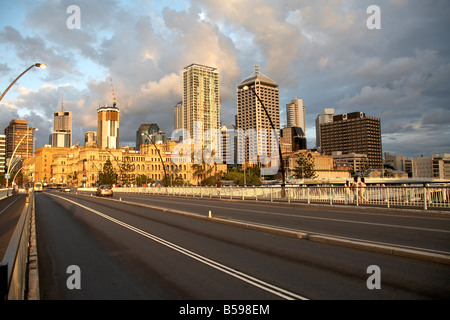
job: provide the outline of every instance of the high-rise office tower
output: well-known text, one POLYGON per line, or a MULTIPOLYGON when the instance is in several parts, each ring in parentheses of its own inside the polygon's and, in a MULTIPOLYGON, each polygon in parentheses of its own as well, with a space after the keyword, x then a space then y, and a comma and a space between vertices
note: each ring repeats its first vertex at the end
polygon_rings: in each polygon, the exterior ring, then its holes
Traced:
POLYGON ((296 97, 297 98, 293 99, 290 103, 286 105, 287 115, 287 127, 300 127, 303 131, 304 135, 306 133, 305 116, 305 107, 303 103, 303 99, 296 97))
POLYGON ((183 110, 182 114, 183 128, 189 132, 191 140, 201 141, 204 134, 208 129, 220 129, 220 106, 219 83, 219 73, 217 69, 212 67, 196 64, 192 64, 184 68, 183 77, 183 89, 182 106, 183 110))
POLYGON ((120 112, 114 103, 112 107, 107 105, 98 109, 98 123, 97 140, 97 144, 100 149, 104 149, 108 148, 113 149, 119 149, 119 128, 120 112))
POLYGON ((316 147, 320 152, 321 148, 321 136, 320 132, 321 128, 320 125, 324 123, 328 123, 333 121, 334 111, 335 113, 334 108, 325 108, 317 117, 315 122, 316 132, 316 147))
POLYGON ((64 111, 63 102, 61 102, 61 112, 54 112, 54 127, 52 132, 49 138, 49 144, 53 147, 64 147, 68 148, 72 146, 72 112, 68 111, 64 111))
POLYGON ((141 124, 139 128, 136 132, 136 149, 140 151, 140 146, 144 144, 162 144, 167 142, 167 138, 164 132, 162 132, 158 124, 154 123, 149 124, 141 124))
POLYGON ((255 132, 256 136, 251 137, 246 133, 245 144, 241 138, 238 147, 239 158, 242 160, 243 155, 248 160, 256 154, 265 156, 278 155, 277 150, 272 150, 272 146, 278 146, 279 141, 273 142, 272 127, 263 107, 256 97, 252 90, 252 87, 265 106, 279 137, 280 122, 279 101, 279 88, 277 83, 260 72, 259 66, 255 66, 255 72, 237 86, 237 110, 236 125, 239 132, 239 128, 245 132, 255 132))
POLYGON ((362 112, 347 113, 349 114, 334 115, 332 122, 324 123, 320 124, 321 138, 321 150, 326 154, 331 155, 333 151, 340 151, 343 153, 350 153, 363 154, 367 155, 370 168, 382 168, 383 163, 382 154, 381 123, 380 119, 372 117, 368 117, 362 112))
POLYGON ((184 128, 183 127, 183 104, 181 100, 174 108, 174 128, 175 130, 184 128))
POLYGON ((4 132, 6 136, 6 158, 9 159, 13 156, 14 151, 17 147, 16 153, 14 155, 14 157, 28 158, 33 156, 34 148, 34 129, 28 126, 28 121, 16 119, 11 121, 8 127, 5 128, 4 132))
POLYGON ((97 145, 97 132, 95 131, 89 131, 85 133, 85 138, 84 143, 85 147, 96 147, 97 145))

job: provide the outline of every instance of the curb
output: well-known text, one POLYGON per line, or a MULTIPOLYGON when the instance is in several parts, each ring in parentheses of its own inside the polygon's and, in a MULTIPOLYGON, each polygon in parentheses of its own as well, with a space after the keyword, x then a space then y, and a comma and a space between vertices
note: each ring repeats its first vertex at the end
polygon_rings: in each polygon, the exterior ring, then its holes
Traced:
POLYGON ((26 300, 40 300, 39 287, 38 261, 38 256, 37 252, 36 239, 35 213, 35 207, 34 196, 33 194, 32 207, 30 233, 29 247, 28 260, 27 271, 28 275, 27 292, 26 300))
POLYGON ((400 248, 377 244, 368 243, 361 241, 356 241, 324 236, 314 235, 309 235, 308 239, 314 242, 324 243, 329 244, 336 245, 380 253, 385 254, 409 258, 450 265, 450 256, 441 254, 430 253, 422 251, 417 250, 400 248))

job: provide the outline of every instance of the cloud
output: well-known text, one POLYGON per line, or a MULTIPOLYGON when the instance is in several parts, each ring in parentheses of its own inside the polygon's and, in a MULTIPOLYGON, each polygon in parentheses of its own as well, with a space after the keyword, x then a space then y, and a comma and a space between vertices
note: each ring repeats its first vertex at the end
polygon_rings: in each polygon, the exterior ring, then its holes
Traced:
MULTIPOLYGON (((0 63, 0 78, 3 83, 24 67, 23 61, 43 61, 49 65, 45 73, 37 75, 33 86, 27 85, 32 77, 24 78, 0 105, 1 112, 9 118, 21 114, 34 115, 47 126, 52 120, 52 112, 58 108, 63 90, 64 105, 74 113, 74 125, 80 137, 86 130, 96 130, 96 109, 106 103, 112 104, 111 77, 121 116, 121 144, 134 144, 135 132, 141 123, 156 122, 169 134, 173 128, 173 107, 181 98, 183 68, 194 62, 219 68, 220 76, 220 91, 222 102, 222 123, 233 123, 236 111, 236 85, 253 72, 254 65, 259 63, 262 72, 277 82, 280 88, 280 111, 285 116, 285 105, 296 96, 302 97, 306 105, 308 146, 315 137, 314 118, 326 107, 335 107, 337 112, 361 111, 382 119, 382 131, 388 148, 417 154, 420 147, 425 154, 439 144, 433 139, 448 132, 450 66, 448 36, 450 7, 445 0, 429 2, 400 0, 356 1, 332 0, 325 1, 259 0, 252 1, 236 0, 225 1, 197 0, 178 2, 125 1, 103 0, 94 1, 82 0, 75 2, 81 8, 81 30, 71 30, 66 27, 67 8, 73 1, 44 0, 28 5, 23 24, 0 25, 0 46, 6 59, 0 63), (366 29, 367 7, 372 4, 378 4, 382 11, 382 29, 374 31, 366 29), (410 137, 422 135, 423 144, 404 146, 410 137)), ((38 141, 38 146, 48 142, 46 138, 38 141)), ((449 148, 450 142, 438 145, 449 148)))

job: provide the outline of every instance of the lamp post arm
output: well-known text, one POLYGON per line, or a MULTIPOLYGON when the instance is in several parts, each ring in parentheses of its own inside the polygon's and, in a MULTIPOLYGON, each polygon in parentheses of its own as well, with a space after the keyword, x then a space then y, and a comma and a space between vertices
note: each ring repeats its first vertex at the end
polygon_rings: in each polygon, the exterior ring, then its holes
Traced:
MULTIPOLYGON (((253 87, 249 87, 251 89, 263 108, 268 118, 275 135, 278 146, 278 148, 279 158, 282 176, 282 188, 284 188, 285 184, 285 179, 284 174, 285 176, 284 164, 282 156, 281 146, 276 129, 268 112, 264 104, 257 93, 256 92, 253 87)), ((284 194, 284 189, 283 192, 284 194)))
POLYGON ((21 77, 32 68, 36 66, 34 63, 33 65, 32 65, 23 72, 12 82, 2 94, 0 97, 0 101, 1 101, 10 88, 17 82, 17 80, 21 77))
POLYGON ((159 149, 154 142, 152 138, 149 134, 142 133, 145 134, 150 141, 153 145, 157 151, 161 162, 163 167, 165 180, 166 180, 165 182, 167 185, 167 176, 164 162, 163 160, 159 149))

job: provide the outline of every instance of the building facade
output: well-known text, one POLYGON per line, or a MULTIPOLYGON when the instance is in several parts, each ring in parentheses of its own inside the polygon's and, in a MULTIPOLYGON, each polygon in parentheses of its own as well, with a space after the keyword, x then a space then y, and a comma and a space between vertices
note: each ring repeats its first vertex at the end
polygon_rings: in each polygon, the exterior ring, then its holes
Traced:
MULTIPOLYGON (((183 123, 182 128, 189 132, 190 138, 196 141, 203 140, 204 133, 210 130, 220 130, 220 117, 221 109, 220 102, 219 79, 219 73, 217 68, 196 64, 192 64, 184 68, 183 79, 182 115, 177 117, 177 122, 183 123)), ((206 137, 207 141, 211 137, 206 137)))
MULTIPOLYGON (((155 146, 151 144, 143 144, 139 152, 128 147, 124 147, 117 149, 102 149, 95 147, 74 146, 70 148, 58 148, 47 145, 36 150, 34 165, 34 180, 50 184, 65 184, 77 187, 95 187, 98 183, 100 174, 105 164, 109 159, 117 176, 119 185, 133 185, 137 176, 144 175, 154 181, 162 180, 167 175, 170 181, 179 180, 186 184, 196 184, 200 182, 193 168, 193 164, 187 163, 179 163, 172 160, 172 149, 177 145, 174 141, 155 146), (124 170, 123 163, 129 163, 128 171, 124 170)), ((212 173, 219 175, 227 171, 227 165, 213 165, 212 173)))
POLYGON ((101 149, 119 149, 119 130, 120 112, 115 104, 111 107, 106 105, 102 107, 97 110, 98 116, 97 146, 101 149))
POLYGON ((278 159, 278 150, 272 150, 272 146, 278 148, 280 132, 279 88, 276 82, 261 73, 258 66, 255 66, 255 72, 249 77, 241 82, 237 87, 237 111, 236 124, 238 131, 238 147, 239 159, 245 158, 245 160, 256 161, 252 159, 253 155, 266 156, 270 157, 275 154, 278 159), (266 108, 268 113, 277 132, 276 137, 272 131, 272 127, 263 107, 253 92, 252 89, 256 92, 266 108), (253 132, 253 136, 248 135, 253 132))
POLYGON ((333 122, 334 111, 335 113, 334 108, 325 108, 316 118, 315 122, 316 134, 316 149, 321 152, 321 124, 333 122))
POLYGON ((16 151, 13 157, 28 158, 33 156, 34 146, 34 129, 28 126, 28 120, 23 120, 17 119, 11 121, 8 127, 6 127, 4 131, 6 138, 6 156, 7 162, 13 155, 15 149, 16 151))
POLYGON ((2 174, 6 173, 6 135, 0 135, 0 174, 2 174))
POLYGON ((97 147, 97 132, 95 131, 89 131, 85 133, 84 138, 84 146, 87 147, 97 147))
POLYGON ((67 111, 54 112, 54 127, 52 132, 49 137, 49 144, 53 147, 72 147, 72 112, 67 111))
POLYGON ((296 97, 296 98, 292 100, 289 104, 286 105, 287 117, 287 127, 300 127, 303 131, 304 135, 306 132, 305 107, 303 101, 303 99, 296 97))
POLYGON ((146 144, 151 144, 153 143, 158 144, 162 144, 167 142, 167 138, 164 132, 162 132, 158 124, 154 123, 150 124, 142 124, 136 132, 136 149, 139 150, 141 145, 146 144))
POLYGON ((183 129, 183 103, 181 100, 174 108, 174 128, 175 130, 179 129, 183 129))
POLYGON ((300 151, 298 150, 303 150, 307 149, 307 141, 303 130, 299 127, 286 127, 281 130, 281 139, 280 137, 281 143, 282 153, 300 151))
POLYGON ((355 112, 353 113, 337 115, 333 116, 333 121, 328 123, 322 123, 320 126, 321 151, 330 155, 335 151, 341 151, 343 154, 348 153, 366 154, 370 168, 382 168, 383 164, 382 153, 381 126, 380 118, 368 117, 362 112, 355 112))

